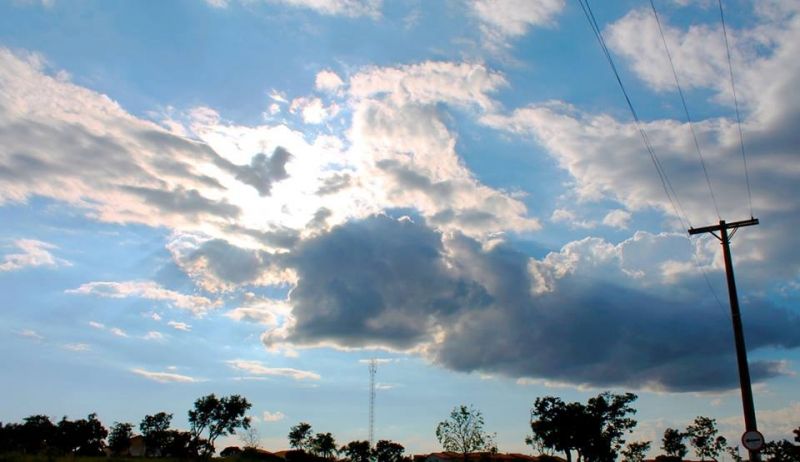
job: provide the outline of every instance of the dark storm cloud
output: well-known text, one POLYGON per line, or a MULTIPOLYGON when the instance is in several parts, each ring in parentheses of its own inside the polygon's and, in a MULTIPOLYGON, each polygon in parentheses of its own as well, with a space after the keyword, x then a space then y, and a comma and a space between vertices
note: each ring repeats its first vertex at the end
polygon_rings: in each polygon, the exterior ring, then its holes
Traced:
MULTIPOLYGON (((290 296, 296 323, 285 340, 298 344, 331 343, 346 347, 380 345, 407 350, 427 343, 426 354, 435 362, 452 370, 496 373, 512 377, 527 377, 604 387, 619 386, 685 391, 728 389, 736 385, 737 377, 730 322, 718 307, 701 301, 709 298, 702 285, 693 281, 679 281, 680 291, 670 286, 640 290, 636 284, 614 283, 614 279, 592 278, 581 273, 569 274, 557 280, 555 291, 533 296, 528 257, 505 244, 487 250, 470 238, 458 235, 445 238, 425 225, 379 216, 333 228, 330 232, 299 244, 285 262, 297 272, 298 282, 290 296), (445 335, 435 342, 435 333, 445 335)), ((800 318, 763 300, 751 300, 744 307, 750 349, 766 347, 800 347, 800 318)), ((781 363, 755 361, 751 371, 755 381, 781 374, 781 363)), ((267 334, 264 338, 267 343, 280 340, 267 334)))
POLYGON ((436 323, 444 321, 462 310, 479 310, 487 306, 490 300, 485 291, 476 283, 453 275, 447 268, 442 256, 443 249, 440 237, 436 232, 408 221, 399 222, 383 215, 333 228, 330 232, 298 246, 286 262, 297 271, 299 282, 290 295, 296 322, 291 340, 303 343, 331 341, 344 346, 362 346, 370 344, 380 344, 398 348, 409 348, 429 338, 436 323))
POLYGON ((336 173, 322 179, 322 184, 316 192, 317 195, 324 195, 333 194, 350 186, 352 179, 350 175, 345 173, 336 173))

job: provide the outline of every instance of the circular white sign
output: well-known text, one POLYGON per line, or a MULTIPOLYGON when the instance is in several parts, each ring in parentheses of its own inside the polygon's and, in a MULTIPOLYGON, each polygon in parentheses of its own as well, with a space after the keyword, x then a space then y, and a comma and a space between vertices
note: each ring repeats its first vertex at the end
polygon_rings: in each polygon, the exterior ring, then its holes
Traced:
POLYGON ((748 431, 743 434, 741 440, 745 448, 752 451, 757 451, 763 448, 764 444, 764 436, 758 431, 748 431))

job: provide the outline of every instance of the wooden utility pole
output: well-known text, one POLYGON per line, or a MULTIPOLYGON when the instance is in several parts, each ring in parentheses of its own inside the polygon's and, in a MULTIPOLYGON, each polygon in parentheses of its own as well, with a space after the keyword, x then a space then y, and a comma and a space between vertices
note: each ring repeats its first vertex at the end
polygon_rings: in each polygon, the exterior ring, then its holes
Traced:
MULTIPOLYGON (((730 239, 740 227, 759 225, 759 220, 751 217, 752 219, 729 223, 721 219, 719 224, 700 228, 691 228, 687 231, 692 235, 703 233, 711 233, 722 243, 726 272, 736 350, 746 432, 745 436, 758 433, 751 384, 747 355, 735 282, 730 247, 730 239), (728 230, 732 230, 729 236, 728 230)), ((750 462, 760 462, 760 448, 752 449, 748 448, 750 462)))

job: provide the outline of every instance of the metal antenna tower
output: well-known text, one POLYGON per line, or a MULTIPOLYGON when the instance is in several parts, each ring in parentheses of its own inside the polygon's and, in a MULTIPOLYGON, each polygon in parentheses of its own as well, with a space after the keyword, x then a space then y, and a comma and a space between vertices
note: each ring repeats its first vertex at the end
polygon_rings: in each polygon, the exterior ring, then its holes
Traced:
POLYGON ((370 375, 370 388, 369 411, 369 442, 371 448, 373 446, 374 432, 374 414, 375 392, 375 377, 377 370, 377 360, 373 358, 369 360, 368 367, 370 375))

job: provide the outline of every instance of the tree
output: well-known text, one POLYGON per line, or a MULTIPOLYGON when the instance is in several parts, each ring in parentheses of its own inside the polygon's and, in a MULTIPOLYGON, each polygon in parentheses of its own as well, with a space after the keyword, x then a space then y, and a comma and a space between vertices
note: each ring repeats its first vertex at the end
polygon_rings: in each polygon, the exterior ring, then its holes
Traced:
POLYGON ((239 438, 243 445, 244 449, 258 449, 260 446, 260 436, 258 430, 252 426, 243 431, 239 438))
POLYGON ((645 442, 631 442, 621 453, 623 457, 622 462, 643 462, 647 453, 650 449, 651 444, 649 440, 645 442))
POLYGON ((194 409, 189 411, 189 422, 191 426, 191 432, 195 446, 203 456, 210 456, 214 451, 214 442, 218 437, 236 433, 237 428, 247 429, 250 425, 250 418, 245 416, 246 411, 253 406, 246 399, 238 395, 219 398, 212 394, 197 399, 194 404, 194 409), (202 435, 205 430, 208 434, 207 439, 203 440, 202 435))
POLYGON ((741 462, 744 460, 743 459, 739 453, 739 449, 738 445, 736 446, 726 446, 725 450, 734 462, 741 462))
POLYGON ((166 446, 168 442, 169 434, 168 432, 173 415, 164 412, 160 412, 154 415, 145 415, 139 426, 141 432, 144 439, 147 455, 163 455, 166 446))
POLYGON ((436 428, 436 437, 445 450, 462 453, 465 461, 469 452, 482 451, 496 451, 492 435, 483 431, 484 420, 481 412, 470 406, 461 405, 452 409, 449 419, 439 423, 436 428))
POLYGON ((789 441, 785 439, 781 441, 771 441, 766 443, 762 451, 765 456, 767 456, 767 461, 772 462, 800 462, 800 447, 796 446, 789 441))
POLYGON ((196 450, 193 451, 194 448, 192 442, 193 439, 191 433, 177 430, 167 430, 166 443, 162 455, 175 458, 187 459, 193 456, 196 456, 196 450))
POLYGON ((371 458, 371 449, 369 441, 351 441, 346 445, 342 446, 339 451, 340 454, 344 454, 350 462, 369 462, 371 458))
POLYGON ((400 462, 403 460, 404 446, 389 440, 379 440, 376 444, 374 451, 374 455, 378 462, 400 462))
POLYGON ((559 398, 550 396, 536 399, 531 410, 531 428, 533 432, 531 439, 537 438, 543 446, 564 453, 567 460, 571 462, 573 450, 577 452, 579 462, 583 459, 602 462, 613 461, 624 444, 623 436, 636 425, 636 421, 628 415, 637 412, 629 405, 638 397, 631 393, 616 395, 606 392, 588 400, 586 405, 577 402, 566 403, 559 398))
POLYGON ((312 452, 316 455, 329 459, 333 459, 336 452, 336 445, 335 440, 331 433, 317 433, 311 442, 312 452))
POLYGON ((24 423, 20 426, 17 435, 19 439, 19 444, 24 452, 30 454, 42 453, 55 443, 57 428, 50 420, 48 416, 42 415, 32 415, 24 419, 24 423))
POLYGON ((54 444, 61 453, 70 455, 97 456, 102 454, 102 449, 104 445, 104 440, 109 433, 97 418, 96 414, 92 413, 85 419, 81 419, 74 421, 69 421, 65 416, 56 426, 54 440, 54 444))
POLYGON ((534 453, 541 455, 552 456, 554 452, 553 448, 546 446, 544 442, 540 436, 535 434, 525 436, 525 444, 531 446, 534 453))
POLYGON ((676 457, 682 459, 686 455, 688 451, 686 446, 683 442, 687 435, 679 430, 671 428, 667 428, 664 433, 662 440, 662 448, 668 456, 676 457))
POLYGON ((795 434, 794 440, 795 442, 800 443, 800 426, 797 427, 797 428, 793 430, 794 436, 795 434))
POLYGON ((114 455, 121 455, 129 449, 132 436, 132 424, 115 422, 111 429, 108 440, 109 448, 114 455))
POLYGON ((715 419, 702 416, 697 416, 694 421, 693 424, 687 427, 687 433, 690 439, 690 443, 694 447, 696 455, 703 460, 707 457, 715 461, 719 454, 727 446, 727 440, 722 436, 718 436, 718 432, 715 419))
POLYGON ((311 425, 305 422, 301 422, 297 425, 291 427, 288 436, 290 447, 295 449, 308 450, 310 449, 311 433, 312 429, 311 425))

